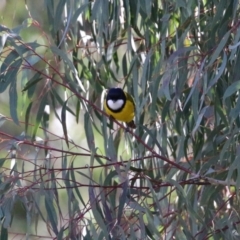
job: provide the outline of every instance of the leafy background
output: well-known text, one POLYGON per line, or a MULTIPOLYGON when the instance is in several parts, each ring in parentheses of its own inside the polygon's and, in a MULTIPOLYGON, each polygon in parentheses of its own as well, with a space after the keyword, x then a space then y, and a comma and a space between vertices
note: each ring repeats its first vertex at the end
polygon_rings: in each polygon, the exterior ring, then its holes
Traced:
POLYGON ((62 0, 33 1, 2 1, 0 33, 1 39, 0 95, 1 107, 0 128, 1 144, 0 201, 1 239, 188 239, 239 239, 239 224, 239 134, 240 121, 239 78, 239 41, 240 37, 239 2, 221 0, 189 1, 183 0, 167 1, 143 0, 139 1, 121 0, 112 1, 62 0), (105 88, 120 86, 133 95, 136 103, 136 131, 126 129, 123 123, 109 121, 102 109, 105 88))

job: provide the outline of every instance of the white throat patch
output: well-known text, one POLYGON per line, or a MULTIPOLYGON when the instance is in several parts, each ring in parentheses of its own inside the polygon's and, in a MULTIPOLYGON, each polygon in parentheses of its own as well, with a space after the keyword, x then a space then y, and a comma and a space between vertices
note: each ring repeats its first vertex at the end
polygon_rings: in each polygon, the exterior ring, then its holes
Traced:
POLYGON ((116 110, 121 109, 124 104, 124 100, 120 99, 116 101, 111 100, 110 98, 107 102, 108 107, 113 110, 116 110))

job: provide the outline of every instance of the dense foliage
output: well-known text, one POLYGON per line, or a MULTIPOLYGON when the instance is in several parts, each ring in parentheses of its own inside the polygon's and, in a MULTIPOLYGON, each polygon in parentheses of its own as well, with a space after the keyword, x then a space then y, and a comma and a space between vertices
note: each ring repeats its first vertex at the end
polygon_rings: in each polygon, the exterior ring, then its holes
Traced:
POLYGON ((0 118, 1 155, 0 164, 0 197, 1 239, 16 237, 31 239, 120 239, 238 239, 240 232, 239 200, 240 170, 239 158, 240 102, 240 58, 239 49, 240 35, 239 2, 222 0, 177 0, 173 1, 161 0, 94 0, 47 1, 25 1, 29 17, 18 27, 0 25, 1 43, 0 91, 8 105, 8 113, 0 118), (136 105, 136 130, 127 129, 123 123, 109 120, 102 108, 105 89, 118 86, 133 95, 136 105), (13 125, 19 126, 17 131, 10 131, 13 125))

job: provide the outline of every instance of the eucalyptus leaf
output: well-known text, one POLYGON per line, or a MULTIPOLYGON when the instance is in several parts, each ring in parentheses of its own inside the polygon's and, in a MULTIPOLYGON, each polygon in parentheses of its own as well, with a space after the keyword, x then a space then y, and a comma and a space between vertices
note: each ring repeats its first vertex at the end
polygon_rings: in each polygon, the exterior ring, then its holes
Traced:
POLYGON ((14 123, 18 125, 19 123, 17 111, 18 98, 17 91, 17 87, 16 82, 12 82, 9 89, 9 98, 10 102, 9 100, 10 112, 11 116, 14 122, 14 123))
POLYGON ((55 209, 53 203, 53 199, 51 197, 47 196, 45 198, 45 204, 47 212, 48 217, 53 230, 56 235, 58 235, 57 221, 57 217, 55 209))

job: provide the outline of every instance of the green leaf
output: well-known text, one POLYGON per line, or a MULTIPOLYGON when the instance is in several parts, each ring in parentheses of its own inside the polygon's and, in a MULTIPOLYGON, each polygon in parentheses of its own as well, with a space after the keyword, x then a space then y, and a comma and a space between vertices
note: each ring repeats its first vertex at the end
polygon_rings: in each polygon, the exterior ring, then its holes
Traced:
POLYGON ((127 180, 123 182, 122 185, 122 193, 119 199, 119 205, 117 218, 119 223, 121 222, 121 220, 123 213, 124 207, 127 199, 128 187, 128 180, 127 180))
POLYGON ((95 151, 95 144, 93 131, 90 117, 89 113, 85 113, 84 116, 84 127, 86 135, 88 145, 90 149, 95 151))
POLYGON ((216 84, 219 79, 222 75, 226 67, 227 61, 227 56, 225 52, 223 54, 223 58, 222 63, 217 72, 217 73, 211 81, 209 82, 208 87, 206 91, 207 92, 211 89, 214 84, 216 84))
POLYGON ((76 122, 78 123, 79 122, 80 110, 81 103, 79 99, 77 99, 76 108, 76 122))
POLYGON ((1 229, 0 240, 7 240, 8 238, 8 229, 3 227, 3 225, 1 225, 1 229))
POLYGON ((57 214, 55 208, 53 204, 53 198, 48 195, 45 195, 45 205, 47 213, 48 218, 52 227, 52 229, 57 237, 58 234, 58 230, 57 226, 58 220, 57 214))
POLYGON ((50 48, 53 53, 56 54, 62 58, 62 59, 65 63, 70 69, 74 77, 74 81, 75 79, 78 83, 78 85, 82 90, 83 92, 87 92, 86 91, 81 81, 78 76, 77 71, 74 66, 72 62, 68 57, 68 56, 65 52, 54 46, 51 46, 50 48))
POLYGON ((11 44, 14 48, 14 52, 19 55, 22 59, 23 60, 28 64, 32 64, 33 65, 39 61, 40 59, 41 61, 41 57, 36 54, 35 51, 37 48, 41 46, 41 45, 36 42, 31 42, 19 44, 16 44, 16 43, 15 39, 10 38, 9 40, 11 44))
POLYGON ((36 121, 33 131, 32 139, 35 140, 36 134, 39 126, 41 122, 42 118, 44 114, 45 107, 47 103, 47 97, 46 95, 41 98, 41 102, 40 102, 36 117, 36 121))
POLYGON ((15 124, 19 125, 18 115, 17 113, 18 99, 16 82, 15 81, 11 83, 9 90, 9 102, 10 110, 10 114, 15 124))
POLYGON ((42 80, 42 77, 40 77, 41 75, 40 73, 36 73, 27 83, 23 89, 22 91, 24 91, 28 90, 28 98, 31 98, 32 97, 34 93, 36 88, 36 84, 41 80, 42 80))
POLYGON ((76 10, 72 17, 71 22, 75 24, 77 21, 79 17, 79 15, 87 9, 88 9, 88 8, 90 4, 91 3, 86 2, 88 3, 81 4, 80 8, 76 9, 76 10))
POLYGON ((53 24, 54 32, 57 33, 59 31, 61 23, 63 22, 58 20, 60 19, 59 18, 64 15, 63 14, 63 13, 66 2, 66 0, 59 0, 58 2, 54 16, 54 26, 53 24))
POLYGON ((210 60, 206 67, 206 68, 210 67, 219 56, 221 52, 226 45, 226 44, 229 39, 230 33, 231 35, 231 30, 229 30, 224 36, 221 40, 220 42, 217 46, 217 47, 212 55, 210 60))
POLYGON ((68 98, 64 103, 62 107, 61 116, 61 121, 64 135, 65 139, 65 141, 68 147, 69 147, 68 136, 67 130, 66 117, 66 107, 68 102, 68 98))
MULTIPOLYGON (((17 81, 17 79, 16 79, 18 71, 22 63, 22 59, 15 60, 16 56, 16 54, 11 54, 10 52, 11 58, 7 60, 9 60, 10 61, 4 61, 1 67, 0 82, 0 93, 4 92, 9 85, 10 84, 17 81), (11 62, 13 63, 9 64, 7 68, 2 66, 6 66, 4 65, 9 63, 7 62, 11 62), (13 61, 14 60, 16 61, 13 61)), ((6 60, 8 58, 4 59, 6 60)))
POLYGON ((200 114, 199 112, 198 117, 195 125, 193 130, 192 131, 192 135, 194 138, 194 136, 200 125, 202 121, 202 119, 206 111, 209 107, 210 106, 205 106, 202 110, 201 108, 200 114))
POLYGON ((231 96, 232 95, 240 89, 240 81, 238 81, 233 83, 226 89, 226 90, 223 96, 223 100, 225 103, 226 98, 231 96))
POLYGON ((194 80, 193 87, 192 85, 191 90, 185 102, 183 109, 185 108, 188 102, 191 98, 195 90, 196 89, 201 78, 201 73, 205 65, 205 63, 207 59, 206 57, 205 57, 201 64, 200 68, 197 72, 194 80))
POLYGON ((61 240, 65 237, 64 236, 65 227, 61 227, 60 231, 59 231, 57 236, 57 240, 61 240))
POLYGON ((28 18, 24 20, 22 24, 12 29, 12 32, 18 35, 20 34, 21 30, 25 29, 31 26, 32 25, 34 20, 32 18, 28 18))
POLYGON ((104 235, 107 238, 105 239, 109 239, 109 232, 106 227, 103 215, 99 205, 96 197, 94 193, 94 189, 93 187, 89 187, 89 198, 92 210, 92 212, 96 221, 99 225, 102 230, 104 235))

